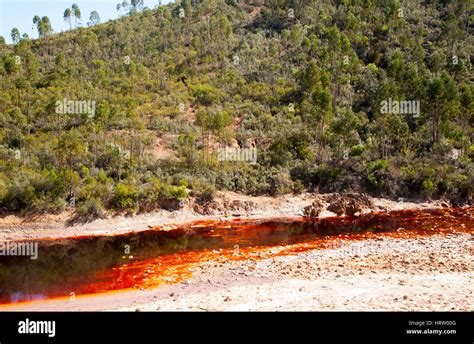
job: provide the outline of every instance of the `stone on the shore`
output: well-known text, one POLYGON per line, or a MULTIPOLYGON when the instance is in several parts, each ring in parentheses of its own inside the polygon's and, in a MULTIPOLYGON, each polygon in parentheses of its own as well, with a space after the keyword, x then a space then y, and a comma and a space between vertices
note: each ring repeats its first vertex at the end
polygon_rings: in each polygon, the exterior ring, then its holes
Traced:
POLYGON ((351 216, 355 216, 357 212, 359 215, 365 209, 373 209, 374 206, 368 195, 364 194, 350 193, 343 194, 335 193, 336 194, 331 194, 326 197, 326 201, 330 204, 327 209, 327 210, 337 214, 339 216, 346 215, 351 216))
POLYGON ((303 211, 304 216, 313 218, 317 218, 324 209, 324 203, 319 200, 314 200, 312 204, 304 208, 303 211))

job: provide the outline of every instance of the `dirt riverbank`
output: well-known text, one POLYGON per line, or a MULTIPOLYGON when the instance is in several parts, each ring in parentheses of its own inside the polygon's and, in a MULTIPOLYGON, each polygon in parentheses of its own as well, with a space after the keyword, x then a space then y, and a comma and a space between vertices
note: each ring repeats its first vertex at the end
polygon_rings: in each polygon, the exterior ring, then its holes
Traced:
MULTIPOLYGON (((16 215, 7 215, 0 218, 0 241, 51 238, 60 238, 90 235, 110 235, 141 231, 159 226, 163 229, 168 229, 173 225, 193 221, 211 219, 216 219, 280 217, 289 217, 302 216, 304 207, 311 204, 318 195, 309 193, 298 195, 288 195, 277 197, 261 196, 257 197, 247 196, 229 192, 219 192, 216 198, 217 209, 213 209, 205 215, 195 211, 195 202, 188 202, 183 209, 175 211, 158 210, 153 212, 131 216, 118 216, 100 219, 87 223, 68 225, 68 221, 72 215, 69 211, 58 215, 48 215, 33 217, 20 217, 16 215)), ((374 210, 385 211, 405 209, 423 209, 440 207, 442 203, 438 201, 418 203, 403 201, 396 201, 379 198, 372 198, 374 210)), ((328 211, 320 213, 320 217, 334 216, 335 214, 328 211)))

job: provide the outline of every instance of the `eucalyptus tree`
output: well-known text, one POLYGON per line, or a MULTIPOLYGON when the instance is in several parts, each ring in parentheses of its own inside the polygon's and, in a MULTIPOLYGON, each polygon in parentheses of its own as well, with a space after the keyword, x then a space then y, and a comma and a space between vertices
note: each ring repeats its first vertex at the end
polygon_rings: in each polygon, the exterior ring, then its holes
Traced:
POLYGON ((100 23, 100 19, 99 15, 97 11, 92 11, 90 14, 89 23, 88 21, 88 26, 92 26, 96 25, 100 23))
POLYGON ((44 36, 49 36, 53 31, 51 23, 49 17, 45 16, 43 16, 42 19, 43 28, 44 32, 44 36))
POLYGON ((72 10, 70 8, 66 8, 68 9, 65 9, 63 16, 64 21, 68 22, 70 29, 72 29, 72 23, 71 19, 73 15, 72 10))
POLYGON ((33 17, 33 23, 36 27, 40 38, 45 37, 50 35, 53 31, 49 17, 45 16, 42 17, 42 18, 37 15, 33 17))
POLYGON ((79 20, 79 23, 82 18, 81 15, 81 11, 78 5, 74 3, 71 7, 73 16, 74 16, 75 20, 75 25, 77 28, 78 22, 79 20))
POLYGON ((37 15, 36 14, 33 18, 33 25, 36 25, 37 30, 40 37, 42 36, 43 29, 42 28, 42 24, 41 17, 40 17, 37 15))
POLYGON ((130 14, 136 13, 137 12, 143 10, 144 5, 144 1, 142 0, 131 0, 130 7, 130 14))
POLYGON ((125 0, 122 2, 117 4, 116 7, 118 13, 119 11, 119 15, 121 9, 125 11, 127 12, 125 13, 129 13, 130 9, 130 4, 126 1, 125 0))
POLYGON ((13 28, 11 31, 11 37, 14 44, 18 44, 20 41, 20 33, 18 29, 19 28, 13 28))

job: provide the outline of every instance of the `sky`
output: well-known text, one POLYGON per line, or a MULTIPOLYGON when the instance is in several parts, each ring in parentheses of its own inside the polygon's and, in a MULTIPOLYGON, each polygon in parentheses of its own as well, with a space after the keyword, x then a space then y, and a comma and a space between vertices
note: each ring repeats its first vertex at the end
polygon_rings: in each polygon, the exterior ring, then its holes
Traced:
MULTIPOLYGON (((118 13, 116 9, 116 5, 124 0, 0 0, 0 35, 4 37, 7 43, 12 43, 10 32, 15 27, 19 29, 21 35, 26 32, 32 38, 38 38, 38 31, 33 26, 32 20, 35 15, 44 16, 48 16, 52 24, 53 29, 55 33, 69 30, 69 24, 63 20, 63 14, 65 9, 69 7, 74 3, 78 5, 82 14, 82 22, 83 26, 87 26, 91 12, 96 10, 99 14, 102 23, 109 20, 118 18, 118 13)), ((159 0, 144 0, 145 7, 154 8, 159 2, 159 0)), ((163 5, 172 1, 169 0, 162 0, 163 5)))

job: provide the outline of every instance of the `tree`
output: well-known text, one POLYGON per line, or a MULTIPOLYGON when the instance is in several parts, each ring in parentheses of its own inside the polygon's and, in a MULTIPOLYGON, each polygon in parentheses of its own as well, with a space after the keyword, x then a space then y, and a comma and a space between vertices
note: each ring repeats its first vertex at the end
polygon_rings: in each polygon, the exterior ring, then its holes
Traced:
POLYGON ((53 31, 49 17, 45 16, 41 18, 37 15, 33 18, 33 24, 36 25, 38 32, 40 38, 45 37, 51 34, 53 31))
POLYGON ((444 71, 440 78, 436 77, 428 81, 427 90, 426 92, 428 97, 429 107, 428 106, 431 127, 432 144, 439 142, 442 131, 445 127, 446 121, 454 114, 458 107, 457 105, 458 93, 456 85, 453 79, 444 71))
POLYGON ((13 28, 11 31, 11 37, 14 44, 18 44, 20 41, 20 33, 18 29, 17 28, 13 28))
POLYGON ((130 15, 138 12, 144 9, 144 1, 142 0, 131 0, 130 5, 127 1, 123 1, 123 2, 116 5, 117 12, 120 12, 121 9, 125 11, 125 15, 128 14, 130 15))
POLYGON ((130 6, 128 2, 124 0, 122 3, 118 3, 116 7, 118 13, 122 9, 126 11, 127 11, 127 14, 130 10, 130 6))
POLYGON ((37 15, 35 15, 33 19, 33 24, 36 25, 37 31, 38 29, 39 37, 41 37, 43 32, 41 21, 41 18, 37 15))
POLYGON ((43 17, 42 18, 43 28, 44 32, 44 36, 46 36, 50 35, 53 31, 49 17, 45 16, 43 17))
POLYGON ((16 63, 16 62, 13 56, 5 56, 3 59, 3 65, 5 69, 5 70, 9 75, 13 75, 14 74, 18 71, 19 67, 16 63))
POLYGON ((80 24, 81 16, 81 11, 78 5, 77 4, 73 4, 71 8, 72 8, 72 14, 74 15, 75 21, 75 25, 77 28, 78 22, 78 20, 80 24))
POLYGON ((36 29, 38 30, 38 34, 40 38, 49 36, 53 31, 49 17, 45 16, 41 19, 40 16, 34 16, 33 19, 33 24, 36 25, 36 29))
POLYGON ((138 12, 139 10, 143 10, 144 2, 143 0, 131 0, 131 4, 130 13, 131 14, 138 12))
POLYGON ((90 18, 88 24, 88 26, 92 26, 96 25, 100 23, 100 19, 99 15, 97 11, 92 11, 90 14, 90 18))
POLYGON ((72 25, 71 18, 73 14, 70 8, 68 8, 64 11, 63 18, 65 22, 66 20, 69 24, 70 29, 72 29, 72 25))
MULTIPOLYGON (((73 16, 74 17, 75 27, 77 28, 81 23, 81 18, 82 20, 81 14, 82 16, 81 11, 79 7, 75 2, 70 8, 65 9, 63 16, 64 21, 67 21, 69 24, 71 30, 72 28, 72 24, 71 20, 73 16)), ((96 13, 98 12, 93 11, 96 13)), ((97 16, 98 18, 98 13, 97 16)))
POLYGON ((317 87, 312 94, 311 98, 313 106, 311 110, 311 116, 317 127, 316 133, 317 135, 317 141, 321 146, 324 142, 324 136, 325 128, 326 124, 330 121, 332 112, 332 98, 330 90, 322 87, 317 87))

